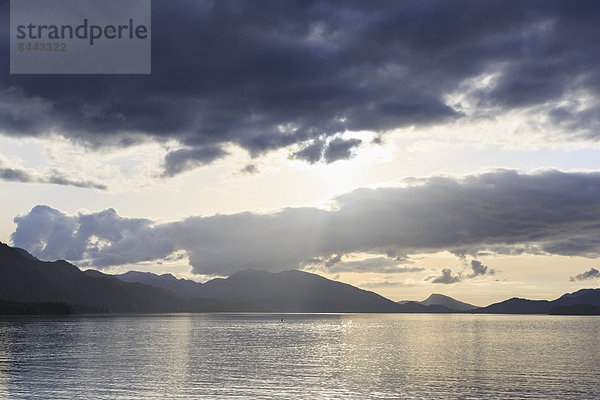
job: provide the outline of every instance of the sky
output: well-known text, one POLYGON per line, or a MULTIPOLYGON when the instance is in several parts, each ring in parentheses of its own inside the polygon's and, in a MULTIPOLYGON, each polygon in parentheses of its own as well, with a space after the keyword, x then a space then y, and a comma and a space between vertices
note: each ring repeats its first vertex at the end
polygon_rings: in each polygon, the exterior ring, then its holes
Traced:
MULTIPOLYGON (((0 241, 26 249, 42 260, 65 259, 79 266, 114 273, 137 270, 172 274, 201 282, 249 268, 276 271, 301 269, 371 290, 395 300, 423 300, 431 293, 443 293, 481 306, 515 296, 549 300, 568 292, 599 285, 600 222, 600 3, 596 1, 253 1, 152 1, 152 73, 148 75, 10 75, 8 56, 0 59, 0 241)), ((9 1, 0 1, 0 53, 9 53, 9 1)))

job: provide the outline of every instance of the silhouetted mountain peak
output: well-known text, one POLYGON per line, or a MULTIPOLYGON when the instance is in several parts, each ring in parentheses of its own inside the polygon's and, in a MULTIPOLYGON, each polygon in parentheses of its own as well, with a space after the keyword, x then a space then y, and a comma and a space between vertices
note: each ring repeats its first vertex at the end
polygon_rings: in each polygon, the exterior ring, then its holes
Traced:
POLYGON ((572 293, 565 294, 552 302, 552 305, 557 306, 562 306, 580 304, 586 304, 598 307, 600 304, 600 289, 593 289, 590 288, 586 289, 582 289, 572 293))
POLYGON ((246 301, 275 311, 290 312, 393 312, 400 311, 397 304, 373 292, 363 290, 345 283, 334 281, 312 273, 295 270, 284 271, 276 273, 251 269, 247 269, 236 273, 226 279, 217 278, 205 283, 200 290, 204 297, 230 301, 246 301))
POLYGON ((149 272, 134 271, 132 270, 125 273, 120 275, 120 276, 129 277, 137 276, 152 277, 157 275, 149 272))
POLYGON ((262 279, 270 275, 271 273, 266 271, 253 269, 249 268, 244 270, 239 271, 231 275, 224 280, 232 281, 241 279, 244 280, 252 279, 253 280, 258 279, 262 279))
POLYGON ((109 276, 97 270, 89 269, 87 270, 84 271, 84 272, 87 276, 96 278, 109 276))
POLYGON ((17 252, 24 256, 24 257, 29 259, 32 260, 38 260, 37 258, 27 251, 21 248, 14 247, 13 249, 17 252))
POLYGON ((531 300, 514 297, 507 300, 474 310, 471 312, 478 313, 509 314, 547 314, 551 306, 551 302, 544 300, 531 300))
POLYGON ((567 293, 561 296, 559 299, 566 298, 570 298, 582 296, 591 294, 600 293, 600 289, 588 288, 584 289, 581 289, 575 292, 571 293, 567 293))
POLYGON ((404 306, 411 307, 411 309, 418 310, 412 303, 416 303, 429 308, 423 310, 422 312, 438 312, 432 310, 438 309, 442 312, 447 312, 466 311, 478 308, 478 306, 459 301, 449 296, 437 293, 432 293, 428 298, 420 302, 416 301, 406 300, 398 301, 397 304, 404 306))
POLYGON ((427 306, 434 305, 440 305, 453 310, 461 311, 465 311, 477 308, 477 306, 467 303, 459 301, 451 297, 441 294, 433 293, 425 300, 420 303, 427 306))

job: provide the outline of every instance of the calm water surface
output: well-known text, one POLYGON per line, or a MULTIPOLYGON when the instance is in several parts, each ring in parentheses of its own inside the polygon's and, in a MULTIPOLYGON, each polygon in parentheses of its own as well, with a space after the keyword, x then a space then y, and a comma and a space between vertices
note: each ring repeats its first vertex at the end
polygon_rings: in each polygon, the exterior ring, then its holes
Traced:
POLYGON ((600 317, 399 314, 389 315, 180 314, 148 316, 109 316, 50 318, 0 318, 0 399, 87 399, 244 398, 283 399, 287 398, 414 399, 600 399, 600 317))

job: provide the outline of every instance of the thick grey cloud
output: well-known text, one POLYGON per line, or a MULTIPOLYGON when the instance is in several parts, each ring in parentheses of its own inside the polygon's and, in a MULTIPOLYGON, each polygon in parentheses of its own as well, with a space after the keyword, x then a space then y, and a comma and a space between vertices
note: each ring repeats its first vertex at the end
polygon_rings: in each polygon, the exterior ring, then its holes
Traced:
POLYGON ((591 280, 600 278, 600 271, 597 269, 592 267, 589 270, 570 278, 570 282, 578 281, 591 280))
MULTIPOLYGON (((29 213, 15 218, 17 228, 12 238, 15 245, 26 248, 42 258, 64 258, 100 267, 161 259, 178 250, 187 251, 194 272, 225 275, 247 267, 274 271, 308 265, 316 260, 336 262, 330 268, 340 270, 385 271, 385 267, 403 268, 397 256, 448 250, 462 257, 474 257, 483 252, 562 254, 595 257, 600 255, 600 173, 566 173, 552 170, 529 174, 520 174, 514 171, 499 171, 460 178, 436 177, 413 181, 413 186, 393 188, 359 189, 335 198, 338 207, 333 210, 310 208, 289 208, 270 214, 243 213, 205 217, 190 217, 179 221, 164 223, 119 217, 114 210, 70 216, 46 206, 38 206, 29 213), (366 260, 359 264, 347 264, 343 255, 360 252, 372 253, 388 260, 388 264, 378 259, 370 266, 366 260)), ((473 260, 471 277, 493 273, 488 267, 473 260)))
MULTIPOLYGON (((460 104, 447 104, 447 93, 468 89, 468 102, 475 107, 474 118, 489 117, 512 110, 542 108, 547 120, 580 137, 597 139, 599 130, 600 51, 598 47, 600 7, 596 0, 544 0, 436 1, 305 1, 265 2, 257 0, 228 0, 218 1, 176 0, 153 2, 152 45, 152 76, 70 75, 8 75, 8 62, 0 63, 0 127, 5 134, 17 136, 37 136, 55 132, 89 146, 126 146, 145 140, 176 139, 186 147, 168 155, 164 164, 165 177, 209 163, 227 154, 220 150, 224 144, 237 144, 255 155, 286 147, 303 147, 295 156, 310 162, 330 162, 351 156, 356 144, 333 139, 344 130, 369 130, 380 132, 407 126, 426 126, 465 117, 460 104), (484 88, 464 87, 468 79, 493 72, 497 75, 492 86, 484 88), (580 91, 588 93, 586 102, 577 101, 580 91)), ((8 54, 9 1, 0 0, 0 52, 8 54)))
MULTIPOLYGON (((160 233, 153 228, 153 222, 146 219, 125 218, 118 216, 115 210, 109 209, 95 213, 70 216, 50 207, 41 205, 34 207, 27 215, 15 217, 17 228, 10 238, 15 245, 29 250, 38 257, 48 260, 61 259, 76 261, 92 260, 90 265, 96 265, 100 267, 163 258, 172 253, 175 249, 171 240, 166 237, 160 237, 160 233)), ((89 265, 82 261, 81 265, 89 265)))
POLYGON ((19 247, 24 248, 44 259, 51 260, 67 258, 65 259, 80 260, 80 253, 75 253, 75 249, 83 247, 86 244, 76 243, 73 240, 73 234, 79 228, 76 220, 53 208, 46 206, 35 206, 26 217, 16 217, 14 222, 18 224, 17 230, 13 233, 11 237, 14 243, 19 247))
POLYGON ((73 186, 83 188, 88 188, 100 190, 106 190, 108 186, 94 181, 73 179, 58 171, 53 170, 45 174, 41 174, 20 168, 8 167, 4 166, 2 161, 0 159, 0 181, 26 183, 40 183, 61 185, 68 186, 73 186))

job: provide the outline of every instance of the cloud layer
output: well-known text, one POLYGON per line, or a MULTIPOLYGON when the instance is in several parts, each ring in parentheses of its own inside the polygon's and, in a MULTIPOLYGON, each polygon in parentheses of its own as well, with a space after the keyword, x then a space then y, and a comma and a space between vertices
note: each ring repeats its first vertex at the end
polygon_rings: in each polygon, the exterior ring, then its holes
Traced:
MULTIPOLYGON (((563 130, 569 137, 596 140, 599 132, 600 52, 598 47, 600 8, 596 0, 554 1, 485 1, 420 1, 307 1, 265 2, 249 0, 198 1, 176 0, 153 2, 152 45, 152 76, 57 75, 50 79, 41 75, 8 75, 8 63, 0 63, 0 126, 3 134, 19 136, 61 135, 89 147, 104 146, 124 147, 146 140, 164 141, 175 138, 182 146, 165 156, 163 176, 171 176, 227 156, 225 145, 239 145, 253 155, 289 147, 294 157, 311 162, 331 162, 350 157, 361 143, 340 139, 339 134, 347 130, 368 130, 379 132, 410 126, 427 126, 451 121, 490 118, 514 110, 526 110, 563 130)), ((9 0, 0 0, 0 23, 9 27, 9 0)), ((7 55, 9 42, 5 31, 0 42, 0 51, 7 55)))
POLYGON ((52 184, 77 187, 82 188, 88 188, 100 190, 106 190, 107 186, 101 183, 88 180, 74 179, 59 171, 53 170, 41 174, 37 172, 18 167, 7 166, 0 157, 0 181, 8 182, 31 183, 37 183, 52 184))
MULTIPOLYGON (((316 258, 324 260, 335 270, 383 270, 391 264, 384 262, 344 263, 344 255, 352 253, 368 253, 396 260, 407 255, 447 250, 461 256, 492 252, 507 254, 540 253, 597 257, 600 253, 600 173, 566 173, 555 170, 523 175, 510 170, 459 178, 437 177, 414 181, 412 186, 374 189, 359 189, 335 198, 337 209, 289 208, 270 214, 244 213, 206 217, 190 217, 176 222, 156 223, 151 220, 120 217, 113 209, 87 214, 69 215, 47 206, 37 206, 28 213, 15 218, 16 230, 12 235, 13 244, 29 250, 43 259, 65 258, 83 265, 102 267, 162 259, 177 251, 186 250, 195 273, 225 275, 248 267, 273 271, 299 267, 313 263, 316 258)), ((473 276, 493 273, 485 265, 473 260, 471 267, 473 276)))

